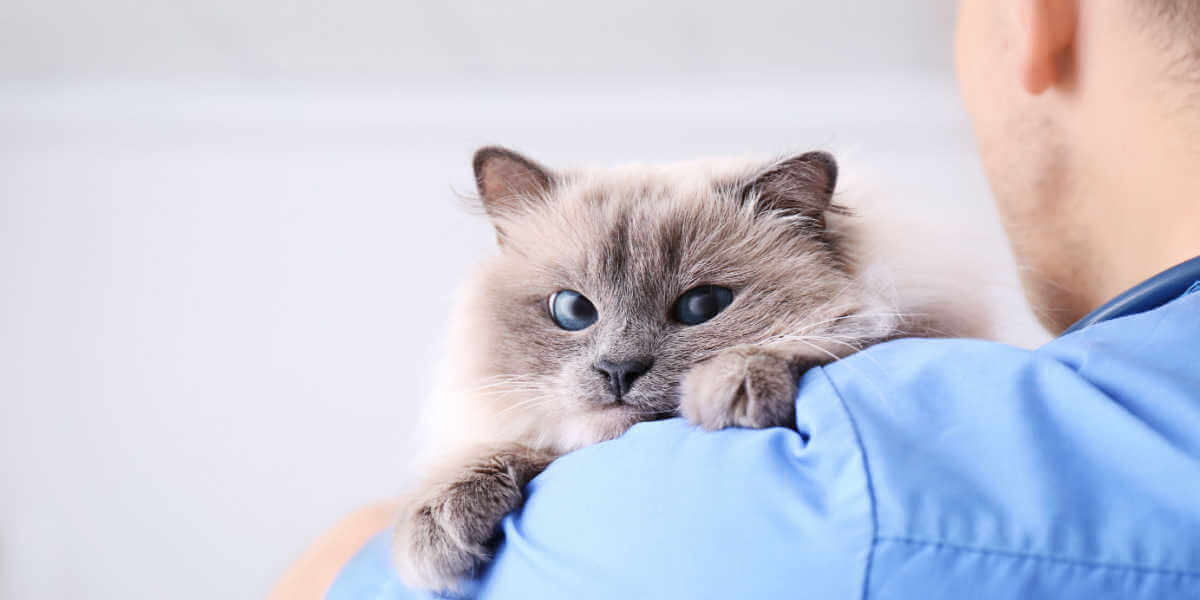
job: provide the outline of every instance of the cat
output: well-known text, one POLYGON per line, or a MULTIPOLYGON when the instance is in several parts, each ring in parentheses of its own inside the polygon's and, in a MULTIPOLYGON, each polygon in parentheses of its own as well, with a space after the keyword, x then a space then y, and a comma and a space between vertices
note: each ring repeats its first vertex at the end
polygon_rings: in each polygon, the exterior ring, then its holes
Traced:
MULTIPOLYGON (((413 587, 449 590, 489 559, 499 521, 523 502, 523 486, 555 458, 577 448, 619 436, 636 422, 679 416, 704 429, 794 427, 794 398, 802 372, 884 340, 907 335, 973 335, 971 310, 950 310, 937 299, 909 290, 877 262, 894 257, 893 249, 872 246, 876 234, 842 200, 834 202, 839 166, 828 152, 807 152, 771 161, 745 159, 704 161, 667 166, 554 171, 501 147, 484 147, 473 156, 478 197, 495 230, 500 249, 467 280, 452 318, 450 347, 426 415, 428 468, 416 490, 405 497, 394 536, 395 554, 402 580, 413 587)), ((921 244, 912 231, 900 235, 905 244, 921 244)))

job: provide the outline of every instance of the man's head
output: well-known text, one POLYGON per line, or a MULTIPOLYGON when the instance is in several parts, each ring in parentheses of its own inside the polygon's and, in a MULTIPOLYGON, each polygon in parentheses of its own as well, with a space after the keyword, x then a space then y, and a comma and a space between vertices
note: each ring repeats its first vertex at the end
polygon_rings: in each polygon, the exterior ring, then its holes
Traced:
POLYGON ((1200 252, 1200 86, 1200 0, 960 0, 956 59, 964 99, 974 121, 981 155, 1022 273, 1027 294, 1045 325, 1056 332, 1136 282, 1200 252))

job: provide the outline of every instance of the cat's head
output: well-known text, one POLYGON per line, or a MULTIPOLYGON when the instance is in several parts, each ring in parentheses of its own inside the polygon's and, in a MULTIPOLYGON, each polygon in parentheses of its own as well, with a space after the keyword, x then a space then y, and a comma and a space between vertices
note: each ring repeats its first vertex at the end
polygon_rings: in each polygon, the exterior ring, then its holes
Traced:
POLYGON ((495 227, 500 249, 468 290, 466 325, 475 382, 503 418, 523 423, 548 444, 568 448, 618 435, 634 422, 675 414, 680 379, 692 366, 719 351, 739 344, 808 339, 826 352, 845 353, 845 348, 831 343, 840 321, 859 309, 851 266, 826 218, 838 210, 831 202, 837 178, 837 164, 828 153, 812 152, 770 162, 727 161, 660 167, 553 171, 508 150, 489 146, 475 153, 474 168, 481 203, 495 227))

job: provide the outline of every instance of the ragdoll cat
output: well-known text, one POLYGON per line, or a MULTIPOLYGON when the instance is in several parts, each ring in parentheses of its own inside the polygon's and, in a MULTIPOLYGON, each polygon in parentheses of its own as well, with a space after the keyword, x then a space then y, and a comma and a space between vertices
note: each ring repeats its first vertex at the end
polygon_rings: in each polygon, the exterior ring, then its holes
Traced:
POLYGON ((524 485, 560 454, 620 435, 636 422, 680 415, 702 428, 793 426, 797 378, 810 367, 831 361, 882 340, 913 333, 967 333, 949 317, 914 319, 915 303, 899 302, 896 281, 875 276, 866 256, 871 245, 851 212, 833 201, 838 166, 828 153, 812 152, 774 161, 712 161, 662 167, 551 171, 511 151, 490 146, 475 153, 474 168, 479 197, 497 232, 500 250, 467 281, 453 318, 449 352, 427 414, 429 466, 417 490, 405 499, 395 536, 396 556, 404 580, 412 586, 443 590, 487 561, 500 519, 521 504, 524 485))

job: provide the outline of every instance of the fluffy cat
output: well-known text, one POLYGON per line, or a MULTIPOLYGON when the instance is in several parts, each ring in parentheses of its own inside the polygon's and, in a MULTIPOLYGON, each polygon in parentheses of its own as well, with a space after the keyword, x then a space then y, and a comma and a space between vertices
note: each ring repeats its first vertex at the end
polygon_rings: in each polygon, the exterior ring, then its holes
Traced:
MULTIPOLYGON (((893 248, 878 248, 869 227, 834 194, 838 170, 831 154, 811 152, 773 161, 725 160, 656 167, 553 171, 504 148, 488 147, 477 151, 473 163, 479 197, 496 230, 500 250, 467 280, 453 317, 449 352, 427 414, 427 470, 417 489, 406 497, 395 536, 396 555, 404 581, 421 588, 446 589, 488 560, 499 520, 522 503, 523 486, 559 454, 620 435, 636 422, 680 415, 702 428, 794 426, 793 403, 798 377, 808 368, 831 361, 885 339, 914 334, 982 334, 963 326, 973 320, 940 299, 901 284, 883 258, 895 259, 893 248)), ((920 244, 909 231, 903 243, 920 244)))

